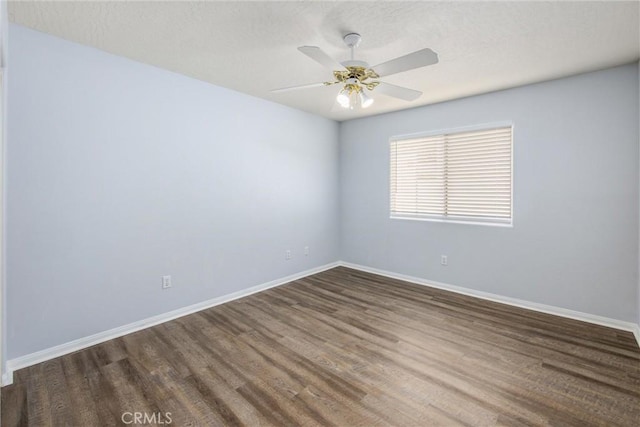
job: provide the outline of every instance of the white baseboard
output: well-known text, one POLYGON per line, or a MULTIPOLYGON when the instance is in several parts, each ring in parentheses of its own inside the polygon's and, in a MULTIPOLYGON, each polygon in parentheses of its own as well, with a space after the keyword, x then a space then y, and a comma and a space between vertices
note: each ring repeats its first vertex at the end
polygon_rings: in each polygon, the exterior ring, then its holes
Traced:
POLYGON ((113 339, 190 314, 244 297, 306 277, 338 266, 339 262, 334 262, 262 284, 240 291, 191 305, 102 332, 85 337, 66 343, 39 351, 13 359, 7 360, 6 365, 6 371, 2 376, 2 386, 13 384, 13 373, 18 370, 27 367, 113 339))
POLYGON ((352 263, 340 261, 339 265, 350 268, 412 283, 453 292, 482 299, 558 316, 632 332, 634 333, 638 345, 640 346, 640 326, 634 323, 567 309, 499 295, 448 284, 424 279, 379 269, 352 263))
POLYGON ((634 335, 639 347, 640 347, 640 324, 636 325, 633 326, 635 326, 633 330, 634 335))
POLYGON ((13 383, 13 371, 9 372, 3 373, 1 377, 2 385, 9 385, 13 383))

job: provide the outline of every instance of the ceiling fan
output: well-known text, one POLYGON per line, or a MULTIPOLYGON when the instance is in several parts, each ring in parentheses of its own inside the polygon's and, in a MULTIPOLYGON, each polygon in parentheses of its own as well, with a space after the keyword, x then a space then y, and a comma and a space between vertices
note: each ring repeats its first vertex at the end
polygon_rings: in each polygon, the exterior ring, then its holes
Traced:
POLYGON ((368 108, 375 100, 365 93, 365 89, 408 101, 413 101, 421 96, 422 92, 380 81, 379 79, 390 75, 438 63, 438 57, 437 53, 428 48, 423 49, 371 67, 365 61, 355 60, 354 56, 355 48, 360 44, 361 38, 360 34, 354 33, 349 33, 342 38, 351 51, 351 59, 341 63, 333 59, 318 47, 314 46, 301 46, 298 50, 317 62, 333 71, 333 76, 335 80, 277 89, 270 92, 284 92, 322 86, 329 86, 337 84, 343 85, 335 100, 343 108, 352 109, 358 104, 363 108, 368 108))

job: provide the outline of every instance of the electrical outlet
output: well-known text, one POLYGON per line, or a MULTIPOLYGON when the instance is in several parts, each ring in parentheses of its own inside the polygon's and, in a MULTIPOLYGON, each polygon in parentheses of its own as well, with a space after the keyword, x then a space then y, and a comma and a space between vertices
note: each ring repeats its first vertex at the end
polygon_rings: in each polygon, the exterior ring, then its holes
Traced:
POLYGON ((285 260, 290 260, 292 255, 291 254, 291 250, 286 250, 285 253, 285 260))
POLYGON ((441 255, 441 265, 443 266, 447 266, 448 264, 448 259, 447 255, 441 255))
POLYGON ((162 289, 167 289, 172 287, 171 278, 170 274, 165 276, 162 276, 162 289))
POLYGON ((305 246, 304 249, 304 255, 307 256, 309 255, 309 246, 305 246))

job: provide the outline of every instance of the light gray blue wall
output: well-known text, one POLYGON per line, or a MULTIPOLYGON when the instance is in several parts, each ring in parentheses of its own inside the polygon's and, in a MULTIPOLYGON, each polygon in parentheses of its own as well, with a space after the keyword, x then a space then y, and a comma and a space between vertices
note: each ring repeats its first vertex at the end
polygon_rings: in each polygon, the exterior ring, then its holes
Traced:
POLYGON ((449 102, 346 122, 341 125, 341 251, 343 260, 363 265, 496 294, 632 322, 638 320, 638 175, 639 149, 638 64, 602 71, 449 102), (514 227, 510 228, 389 219, 389 154, 388 141, 391 136, 495 122, 510 121, 514 124, 514 227), (440 266, 440 254, 448 254, 448 267, 440 266))
POLYGON ((338 123, 155 68, 13 25, 10 29, 11 80, 8 89, 9 102, 7 202, 8 358, 13 358, 214 297, 230 293, 338 260, 338 123), (173 275, 173 289, 161 291, 161 275, 173 275), (285 249, 292 249, 293 260, 284 261, 285 249), (305 258, 302 247, 309 245, 311 254, 305 258))

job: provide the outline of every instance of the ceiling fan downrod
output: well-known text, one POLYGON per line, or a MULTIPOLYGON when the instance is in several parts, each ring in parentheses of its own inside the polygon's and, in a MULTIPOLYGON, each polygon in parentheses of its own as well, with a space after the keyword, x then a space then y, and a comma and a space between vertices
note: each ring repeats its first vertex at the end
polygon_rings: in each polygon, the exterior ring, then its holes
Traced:
POLYGON ((348 47, 350 48, 351 56, 351 60, 352 62, 355 58, 355 49, 360 43, 361 39, 361 35, 357 33, 349 33, 343 37, 343 40, 348 47))

